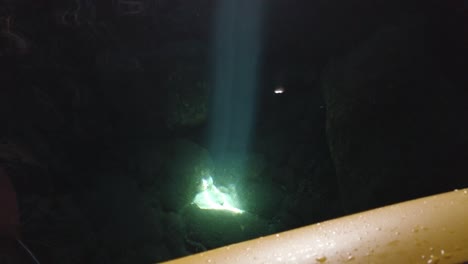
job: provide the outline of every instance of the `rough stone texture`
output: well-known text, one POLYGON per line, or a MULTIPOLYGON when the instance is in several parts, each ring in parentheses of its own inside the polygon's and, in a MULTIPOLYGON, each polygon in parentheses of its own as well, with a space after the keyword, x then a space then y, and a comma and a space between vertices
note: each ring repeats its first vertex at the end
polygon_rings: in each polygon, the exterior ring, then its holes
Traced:
POLYGON ((160 180, 163 187, 161 191, 161 200, 164 208, 169 211, 178 211, 191 203, 197 192, 202 177, 209 176, 213 170, 213 163, 207 151, 203 148, 194 143, 187 140, 177 140, 166 145, 164 153, 164 166, 160 180))
POLYGON ((427 44, 432 36, 424 35, 423 20, 406 27, 388 27, 381 30, 344 58, 332 61, 324 75, 322 84, 327 106, 327 133, 330 150, 336 167, 344 209, 349 213, 386 204, 461 187, 467 184, 466 177, 461 177, 463 163, 461 158, 466 156, 467 140, 462 135, 467 133, 467 126, 460 123, 460 118, 468 113, 463 107, 462 98, 467 98, 465 93, 457 87, 452 86, 451 82, 437 70, 439 66, 431 55, 433 47, 427 44), (445 179, 435 186, 431 179, 445 179))
POLYGON ((118 172, 108 172, 96 185, 90 192, 86 193, 82 199, 84 201, 83 206, 86 210, 88 219, 93 223, 96 234, 102 247, 109 252, 112 257, 117 259, 124 256, 135 248, 148 244, 159 243, 163 238, 163 227, 159 211, 153 209, 143 198, 139 191, 135 181, 125 175, 122 175, 118 172), (127 228, 130 226, 134 228, 127 228))
POLYGON ((208 110, 208 88, 205 81, 195 73, 184 73, 174 72, 168 81, 166 85, 169 95, 168 94, 166 121, 169 128, 189 128, 202 125, 206 121, 208 110))
POLYGON ((190 247, 201 247, 198 249, 212 249, 218 247, 251 239, 268 234, 272 230, 268 230, 268 223, 264 220, 250 213, 234 214, 229 212, 212 210, 200 210, 195 205, 187 208, 183 214, 187 224, 186 236, 185 239, 190 247))
MULTIPOLYGON (((271 218, 278 213, 278 209, 277 205, 280 204, 284 197, 284 191, 276 184, 267 180, 261 181, 250 180, 246 180, 237 186, 237 191, 242 203, 242 209, 267 219, 271 218)), ((263 178, 269 178, 264 175, 263 178)))

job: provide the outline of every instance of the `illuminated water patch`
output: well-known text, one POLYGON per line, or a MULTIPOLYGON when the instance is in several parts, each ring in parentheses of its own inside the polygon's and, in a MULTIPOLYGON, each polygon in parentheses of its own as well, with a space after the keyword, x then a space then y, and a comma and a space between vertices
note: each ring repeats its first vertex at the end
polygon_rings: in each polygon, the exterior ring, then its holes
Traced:
POLYGON ((222 210, 229 211, 235 213, 243 213, 244 211, 236 207, 237 203, 238 205, 237 196, 235 190, 231 190, 221 187, 219 188, 214 185, 212 177, 206 179, 202 179, 202 182, 200 188, 201 191, 194 197, 193 203, 197 205, 200 209, 213 210, 222 210))

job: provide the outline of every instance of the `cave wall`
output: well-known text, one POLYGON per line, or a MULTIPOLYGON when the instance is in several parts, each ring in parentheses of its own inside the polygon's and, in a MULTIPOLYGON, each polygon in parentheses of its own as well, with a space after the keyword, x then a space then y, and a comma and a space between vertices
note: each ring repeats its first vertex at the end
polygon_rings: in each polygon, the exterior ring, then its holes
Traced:
POLYGON ((345 56, 337 56, 330 61, 323 74, 322 83, 327 109, 326 127, 329 147, 336 168, 344 209, 348 212, 354 212, 431 194, 448 191, 466 186, 468 182, 464 163, 468 153, 466 135, 468 127, 462 120, 467 116, 468 111, 464 104, 468 98, 464 78, 457 74, 460 54, 452 54, 453 49, 457 49, 458 44, 446 42, 441 46, 441 38, 447 37, 447 32, 442 33, 438 27, 457 28, 460 20, 442 22, 430 15, 422 16, 413 15, 397 23, 382 27, 345 56))

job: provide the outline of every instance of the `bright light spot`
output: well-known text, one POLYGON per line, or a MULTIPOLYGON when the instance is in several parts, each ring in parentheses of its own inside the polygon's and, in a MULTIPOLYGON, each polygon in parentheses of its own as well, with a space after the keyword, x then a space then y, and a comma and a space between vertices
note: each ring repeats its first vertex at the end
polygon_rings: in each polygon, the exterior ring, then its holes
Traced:
MULTIPOLYGON (((201 191, 194 197, 193 203, 197 205, 200 209, 213 210, 222 210, 229 211, 235 213, 243 213, 244 211, 240 209, 235 206, 237 204, 235 190, 230 191, 228 190, 222 191, 217 187, 213 183, 213 179, 210 177, 206 179, 202 179, 201 187, 201 191)), ((221 187, 219 188, 226 189, 221 187)))
POLYGON ((280 86, 279 86, 275 88, 274 91, 275 94, 281 94, 285 92, 285 91, 284 87, 280 86))

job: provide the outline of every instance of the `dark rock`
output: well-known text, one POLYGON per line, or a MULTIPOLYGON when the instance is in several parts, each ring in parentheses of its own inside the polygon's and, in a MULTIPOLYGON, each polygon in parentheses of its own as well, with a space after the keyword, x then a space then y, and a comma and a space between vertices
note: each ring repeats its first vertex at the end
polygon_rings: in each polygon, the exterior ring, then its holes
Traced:
POLYGON ((278 185, 273 182, 269 181, 264 181, 250 180, 246 179, 245 181, 241 181, 236 187, 236 189, 240 198, 241 208, 250 213, 253 214, 259 215, 268 219, 272 217, 276 214, 279 209, 277 205, 281 203, 284 198, 284 191, 278 185))
POLYGON ((164 157, 164 167, 160 180, 162 189, 161 192, 161 199, 164 209, 171 211, 178 211, 183 207, 190 204, 196 195, 201 179, 211 175, 214 169, 212 161, 207 151, 198 145, 187 140, 178 140, 173 142, 168 143, 164 149, 163 155, 164 157))
POLYGON ((186 209, 183 216, 187 224, 187 234, 185 238, 189 245, 193 246, 199 243, 201 248, 210 249, 262 236, 268 234, 268 222, 251 213, 235 214, 227 211, 209 210, 202 210, 195 206, 191 206, 186 209))
POLYGON ((208 109, 208 89, 205 81, 185 75, 178 75, 167 83, 167 89, 169 92, 166 111, 167 111, 166 121, 169 128, 188 128, 202 125, 206 121, 208 109))
POLYGON ((332 61, 324 75, 322 84, 327 106, 327 133, 331 155, 335 164, 344 207, 349 213, 434 193, 447 191, 467 184, 457 171, 463 166, 456 151, 461 145, 466 146, 466 140, 458 136, 467 131, 467 126, 457 126, 454 117, 467 113, 458 106, 467 95, 441 81, 443 77, 437 71, 430 53, 430 46, 426 44, 429 36, 423 35, 423 22, 415 20, 410 26, 384 28, 343 59, 332 61), (444 178, 443 184, 433 185, 431 179, 444 178), (443 156, 451 156, 450 160, 443 156))
POLYGON ((114 252, 116 258, 126 252, 147 243, 155 243, 161 241, 163 237, 163 229, 161 213, 148 205, 138 191, 136 183, 131 178, 121 175, 117 172, 112 172, 113 175, 100 180, 92 191, 86 193, 83 198, 83 210, 87 212, 88 217, 91 221, 103 247, 108 252, 114 252))

